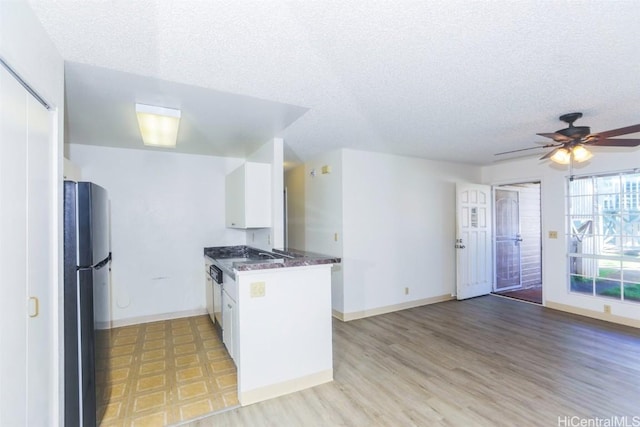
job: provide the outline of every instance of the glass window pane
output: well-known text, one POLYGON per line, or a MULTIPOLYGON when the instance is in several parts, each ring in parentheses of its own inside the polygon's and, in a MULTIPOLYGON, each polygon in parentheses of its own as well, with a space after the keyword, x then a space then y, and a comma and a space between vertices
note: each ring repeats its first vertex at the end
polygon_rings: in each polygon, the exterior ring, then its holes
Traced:
POLYGON ((587 278, 582 276, 574 275, 570 275, 570 290, 573 292, 583 293, 591 295, 593 294, 593 279, 587 278))
POLYGON ((574 179, 570 181, 569 186, 569 191, 571 195, 576 195, 593 194, 593 180, 590 178, 582 178, 578 179, 574 179))
POLYGON ((598 277, 604 279, 620 280, 622 277, 621 262, 618 260, 609 260, 601 259, 597 260, 598 270, 598 277))
POLYGON ((622 275, 623 281, 624 299, 630 301, 640 301, 640 258, 638 262, 632 262, 626 261, 622 263, 622 275))
POLYGON ((608 297, 619 299, 621 298, 621 262, 618 260, 605 260, 601 259, 597 261, 598 267, 598 274, 595 283, 596 294, 608 297))
POLYGON ((592 237, 594 236, 573 236, 570 249, 572 253, 579 254, 597 254, 601 251, 598 249, 602 246, 598 244, 598 236, 592 237))
POLYGON ((619 194, 610 194, 600 195, 600 193, 597 197, 597 210, 599 214, 605 214, 618 213, 620 209, 619 204, 619 194))
POLYGON ((638 257, 640 254, 640 236, 624 236, 621 241, 622 245, 622 252, 625 257, 638 257))
POLYGON ((623 195, 624 205, 625 209, 632 211, 638 211, 640 208, 640 178, 637 173, 630 175, 624 175, 622 178, 623 195))
POLYGON ((587 258, 575 257, 569 257, 570 265, 570 290, 574 292, 593 294, 593 280, 595 268, 595 260, 587 258))
POLYGON ((621 219, 620 215, 614 214, 609 214, 607 215, 598 215, 594 217, 594 224, 595 232, 599 234, 608 235, 622 235, 621 223, 621 219))
POLYGON ((595 190, 600 194, 614 194, 620 192, 620 185, 621 181, 619 175, 612 175, 610 176, 604 176, 595 178, 594 183, 595 190))
POLYGON ((570 198, 570 206, 571 210, 574 215, 591 215, 594 209, 593 196, 589 195, 581 196, 577 196, 573 195, 575 196, 570 198))
POLYGON ((621 299, 621 282, 618 280, 605 279, 601 278, 597 278, 595 281, 595 289, 597 295, 617 299, 621 299))

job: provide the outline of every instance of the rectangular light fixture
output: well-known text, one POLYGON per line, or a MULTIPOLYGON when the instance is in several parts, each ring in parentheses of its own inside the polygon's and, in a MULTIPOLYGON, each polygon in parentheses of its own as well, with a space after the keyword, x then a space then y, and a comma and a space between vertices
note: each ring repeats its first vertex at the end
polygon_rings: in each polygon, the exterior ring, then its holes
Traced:
POLYGON ((136 104, 136 113, 140 130, 144 145, 150 146, 174 148, 176 146, 177 136, 181 112, 180 110, 141 104, 136 104))

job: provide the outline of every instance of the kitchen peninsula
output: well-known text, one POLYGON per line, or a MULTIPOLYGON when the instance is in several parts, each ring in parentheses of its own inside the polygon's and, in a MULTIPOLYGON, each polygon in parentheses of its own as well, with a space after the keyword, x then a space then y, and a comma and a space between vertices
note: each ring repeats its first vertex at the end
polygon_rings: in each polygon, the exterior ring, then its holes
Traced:
POLYGON ((333 264, 341 262, 339 258, 293 250, 281 250, 265 251, 247 246, 205 247, 205 264, 212 264, 221 282, 223 299, 221 303, 223 340, 236 364, 238 377, 238 399, 243 406, 325 383, 333 380, 331 300, 331 269, 333 264))

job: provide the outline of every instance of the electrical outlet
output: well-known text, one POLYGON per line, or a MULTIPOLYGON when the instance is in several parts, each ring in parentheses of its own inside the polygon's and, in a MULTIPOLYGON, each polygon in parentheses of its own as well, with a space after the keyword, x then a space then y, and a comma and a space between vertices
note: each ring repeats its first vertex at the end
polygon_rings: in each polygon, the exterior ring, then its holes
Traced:
POLYGON ((265 282, 254 282, 250 284, 250 296, 251 298, 260 297, 264 297, 265 295, 265 282))
POLYGON ((609 314, 611 314, 611 306, 605 304, 604 307, 604 313, 609 314))
POLYGON ((271 243, 270 233, 268 236, 268 242, 267 242, 269 246, 271 243))
POLYGON ((337 243, 338 239, 338 233, 334 233, 334 241, 336 241, 337 243))
POLYGON ((557 239, 558 237, 558 232, 556 231, 549 231, 548 234, 549 238, 552 239, 557 239))
POLYGON ((408 295, 409 293, 409 288, 407 287, 405 287, 404 291, 405 295, 408 295))

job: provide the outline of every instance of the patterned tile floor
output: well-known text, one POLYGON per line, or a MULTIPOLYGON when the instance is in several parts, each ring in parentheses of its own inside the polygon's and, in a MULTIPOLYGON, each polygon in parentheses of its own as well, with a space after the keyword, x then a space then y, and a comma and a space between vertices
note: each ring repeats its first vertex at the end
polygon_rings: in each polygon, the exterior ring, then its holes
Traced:
POLYGON ((110 330, 110 345, 106 348, 97 348, 97 384, 105 384, 103 395, 98 396, 99 412, 104 414, 100 427, 149 426, 166 426, 202 416, 209 413, 238 405, 236 375, 236 368, 218 336, 209 317, 201 316, 122 327, 110 330))

